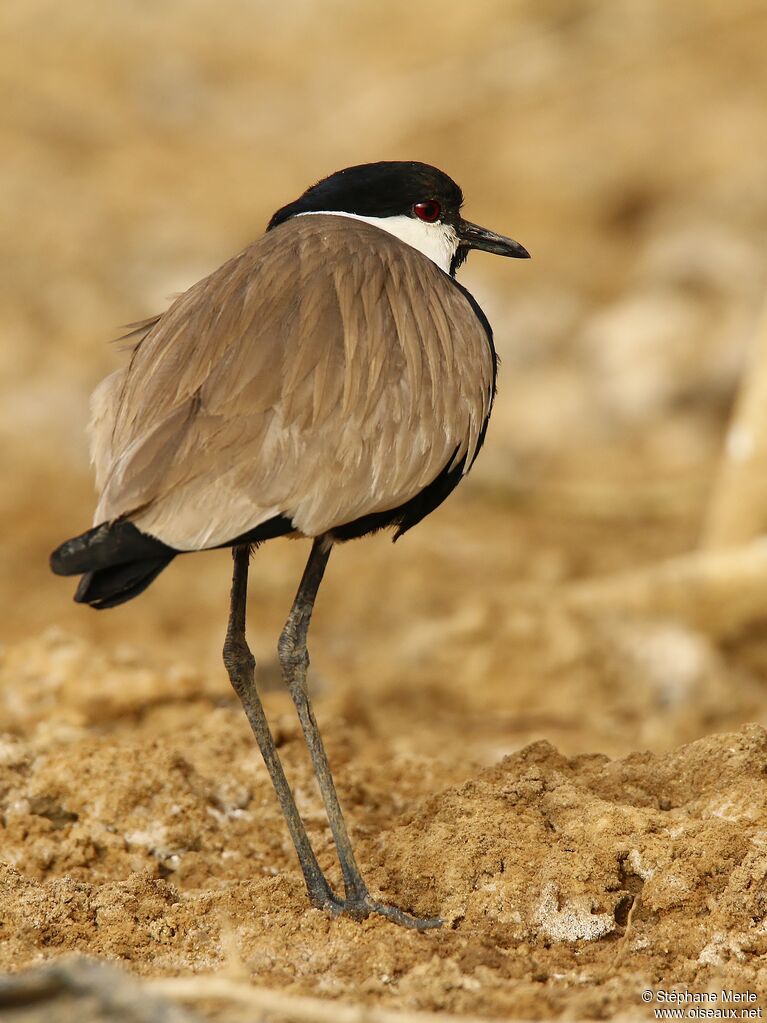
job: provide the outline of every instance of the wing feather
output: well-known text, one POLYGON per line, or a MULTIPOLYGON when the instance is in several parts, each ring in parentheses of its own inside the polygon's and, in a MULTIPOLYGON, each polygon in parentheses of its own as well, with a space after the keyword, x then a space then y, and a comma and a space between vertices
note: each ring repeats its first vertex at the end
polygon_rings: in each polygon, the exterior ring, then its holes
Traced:
POLYGON ((485 330, 464 294, 424 255, 374 226, 330 214, 292 219, 270 232, 177 299, 149 328, 126 367, 102 383, 93 396, 92 447, 101 497, 95 518, 99 522, 127 515, 140 528, 179 549, 199 549, 224 543, 278 514, 289 517, 299 532, 314 536, 362 516, 399 507, 435 479, 450 462, 473 457, 492 402, 494 358, 485 330))

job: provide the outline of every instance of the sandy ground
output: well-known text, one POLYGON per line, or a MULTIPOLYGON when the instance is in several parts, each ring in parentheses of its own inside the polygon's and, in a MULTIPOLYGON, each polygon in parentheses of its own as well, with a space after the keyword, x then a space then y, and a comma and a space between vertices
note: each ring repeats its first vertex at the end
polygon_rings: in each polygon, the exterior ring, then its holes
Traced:
MULTIPOLYGON (((0 201, 0 389, 0 1015, 16 1023, 68 1020, 408 1020, 418 1012, 478 1018, 652 1019, 643 989, 751 993, 767 1008, 767 598, 762 547, 712 571, 695 568, 730 414, 749 353, 767 278, 763 45, 767 10, 761 2, 436 3, 307 5, 160 3, 137 14, 131 5, 13 0, 0 15, 0 201), (359 160, 414 157, 441 164, 465 186, 467 216, 519 238, 536 257, 526 266, 477 256, 464 277, 492 319, 503 364, 494 420, 477 468, 447 504, 394 546, 382 535, 334 551, 311 631, 311 690, 361 865, 373 891, 394 904, 445 919, 442 930, 415 935, 374 917, 360 924, 308 908, 296 862, 261 761, 220 662, 230 569, 227 551, 179 559, 137 602, 101 615, 71 604, 71 584, 49 575, 47 552, 89 523, 93 502, 84 433, 88 392, 123 356, 103 343, 124 323, 150 314, 257 234, 270 213, 322 174, 359 160), (91 956, 118 974, 61 959, 68 954, 91 956)), ((339 872, 293 709, 280 684, 274 649, 307 553, 306 544, 279 540, 255 553, 248 620, 267 712, 321 863, 336 884, 339 872)))
MULTIPOLYGON (((635 753, 619 759, 591 753, 567 757, 546 741, 537 741, 483 769, 474 763, 457 724, 417 715, 401 734, 373 699, 349 693, 320 700, 321 719, 364 872, 376 894, 397 905, 446 920, 441 931, 415 934, 374 918, 360 924, 309 909, 266 773, 238 708, 223 688, 190 673, 171 679, 140 661, 101 655, 85 644, 54 630, 8 656, 3 667, 4 716, 15 726, 0 745, 3 834, 1 967, 12 970, 68 951, 119 961, 145 977, 215 974, 292 992, 397 1008, 528 1018, 558 1014, 599 1019, 637 1007, 641 989, 676 985, 697 991, 729 989, 767 994, 765 903, 767 808, 767 731, 756 725, 697 741, 667 754, 635 753)), ((283 697, 268 698, 280 749, 324 869, 337 882, 337 868, 298 729, 283 697)), ((207 1005, 204 985, 197 996, 214 1018, 241 1018, 220 996, 207 1005)))

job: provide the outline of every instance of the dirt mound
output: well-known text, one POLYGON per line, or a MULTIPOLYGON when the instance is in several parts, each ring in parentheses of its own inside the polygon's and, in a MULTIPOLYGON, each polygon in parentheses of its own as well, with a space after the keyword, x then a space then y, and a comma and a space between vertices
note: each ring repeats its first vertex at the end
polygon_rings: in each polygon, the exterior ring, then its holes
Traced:
MULTIPOLYGON (((446 920, 441 931, 414 935, 375 918, 358 925, 309 908, 270 785, 239 708, 203 680, 184 675, 162 687, 156 669, 125 663, 122 674, 83 644, 55 634, 44 642, 54 650, 48 690, 28 677, 26 690, 7 685, 11 673, 18 683, 18 657, 6 652, 2 691, 14 731, 0 741, 2 872, 0 968, 12 970, 71 951, 120 960, 148 976, 237 971, 261 986, 402 1008, 502 1015, 559 1013, 600 1016, 621 1010, 646 986, 726 987, 763 991, 767 973, 758 963, 767 950, 767 857, 767 732, 755 725, 695 742, 663 756, 640 752, 615 761, 600 755, 566 757, 540 741, 449 787, 450 772, 434 760, 403 753, 338 712, 324 725, 363 868, 373 889, 395 904, 446 920), (64 704, 56 727, 44 724, 54 689, 71 685, 91 658, 94 682, 64 704), (145 704, 149 684, 153 692, 169 689, 174 698, 145 704)), ((324 867, 338 881, 331 842, 297 729, 281 698, 268 696, 280 748, 324 867)))

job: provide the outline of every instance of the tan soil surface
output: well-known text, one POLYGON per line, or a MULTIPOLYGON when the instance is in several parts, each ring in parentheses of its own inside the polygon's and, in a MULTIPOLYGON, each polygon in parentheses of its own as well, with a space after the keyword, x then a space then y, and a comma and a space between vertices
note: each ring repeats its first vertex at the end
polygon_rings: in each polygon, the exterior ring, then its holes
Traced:
MULTIPOLYGON (((3 848, 0 967, 13 970, 73 950, 117 960, 146 976, 232 971, 271 988, 400 1008, 525 1017, 558 1013, 596 1018, 626 1010, 643 988, 676 984, 694 990, 731 988, 767 994, 767 929, 767 732, 755 725, 695 742, 669 754, 636 753, 615 761, 597 753, 567 757, 542 740, 485 768, 478 767, 454 714, 429 713, 422 690, 399 694, 397 715, 370 695, 338 692, 319 699, 320 717, 364 872, 374 891, 393 903, 447 921, 442 931, 414 935, 377 918, 358 924, 309 909, 284 826, 242 713, 222 684, 185 672, 173 676, 127 654, 111 657, 53 629, 42 637, 6 651, 0 683, 9 731, 0 744, 0 782, 3 848)), ((338 881, 333 852, 297 724, 285 697, 267 697, 279 745, 324 869, 338 881)))
MULTIPOLYGON (((206 1018, 238 1023, 263 1018, 351 1023, 348 1006, 383 1011, 503 1018, 653 1018, 639 998, 643 988, 754 991, 767 1009, 767 579, 704 572, 669 597, 651 567, 698 550, 727 426, 767 281, 766 5, 755 0, 654 2, 571 0, 285 4, 169 1, 148 5, 6 0, 0 14, 0 257, 0 959, 0 1017, 47 1021, 55 1011, 10 987, 19 972, 75 952, 107 960, 134 979, 97 981, 144 1015, 117 1015, 97 993, 62 997, 60 1019, 157 1019, 152 998, 170 998, 206 1018), (88 525, 94 503, 84 435, 89 390, 125 357, 102 342, 122 324, 148 315, 258 234, 270 213, 322 174, 367 159, 413 157, 443 165, 466 189, 466 216, 517 237, 535 254, 529 264, 473 257, 464 278, 492 319, 503 364, 494 418, 477 468, 447 504, 394 546, 382 535, 334 551, 311 630, 311 690, 362 867, 372 889, 390 902, 446 920, 441 931, 412 934, 374 917, 360 924, 308 908, 295 859, 261 760, 220 664, 230 569, 226 551, 179 559, 137 602, 101 615, 71 604, 71 583, 49 575, 48 551, 88 525), (573 599, 581 586, 612 578, 598 600, 573 599), (642 600, 624 601, 639 573, 648 581, 642 600)), ((291 702, 281 690, 274 649, 307 553, 306 544, 280 540, 257 551, 251 572, 249 628, 268 714, 320 859, 336 884, 339 872, 291 702)))
MULTIPOLYGON (((765 839, 767 835, 767 733, 757 726, 699 741, 668 755, 634 754, 616 762, 600 755, 564 756, 540 741, 484 770, 472 769, 460 748, 438 757, 416 753, 416 725, 404 751, 351 704, 322 701, 326 736, 366 875, 384 898, 425 915, 441 914, 447 925, 438 933, 410 935, 378 919, 359 925, 309 910, 266 775, 239 710, 227 696, 193 679, 180 680, 163 703, 146 698, 151 672, 143 665, 104 661, 77 642, 55 633, 8 658, 3 675, 32 688, 41 647, 51 687, 28 701, 18 689, 10 712, 19 728, 2 743, 3 880, 1 965, 14 969, 44 955, 77 950, 125 961, 142 974, 214 971, 226 965, 222 929, 249 974, 268 986, 399 1006, 495 1014, 569 1011, 591 1017, 621 1008, 629 985, 638 991, 662 978, 704 991, 709 985, 764 990, 767 973, 754 958, 767 953, 765 839), (49 705, 54 698, 71 710, 52 732, 49 705)), ((280 746, 325 868, 336 873, 320 807, 293 717, 276 697, 271 702, 280 746)))

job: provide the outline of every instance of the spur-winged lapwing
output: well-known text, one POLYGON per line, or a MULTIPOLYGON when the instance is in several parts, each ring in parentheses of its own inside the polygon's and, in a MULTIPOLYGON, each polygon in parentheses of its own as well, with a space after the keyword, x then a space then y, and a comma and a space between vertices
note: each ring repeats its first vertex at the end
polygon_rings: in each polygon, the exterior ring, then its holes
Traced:
POLYGON ((313 905, 361 919, 373 912, 413 928, 439 926, 439 919, 420 919, 372 899, 358 869, 307 690, 307 633, 313 606, 333 544, 391 526, 396 539, 436 508, 469 471, 483 442, 496 390, 496 361, 490 325, 476 301, 454 278, 471 248, 516 258, 529 256, 520 244, 462 219, 462 190, 439 169, 417 162, 382 162, 352 167, 329 176, 273 215, 263 236, 175 300, 165 313, 133 325, 130 363, 104 380, 92 396, 92 454, 100 497, 92 529, 62 544, 51 556, 52 570, 61 575, 82 574, 74 600, 105 609, 136 597, 181 553, 220 547, 233 548, 234 569, 224 662, 256 737, 281 804, 313 905), (284 679, 294 701, 316 773, 342 869, 345 897, 334 894, 319 866, 291 793, 254 682, 255 662, 245 638, 246 588, 251 547, 284 534, 312 539, 311 553, 278 647, 284 679))

